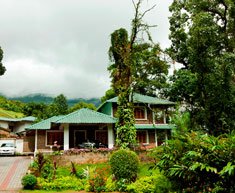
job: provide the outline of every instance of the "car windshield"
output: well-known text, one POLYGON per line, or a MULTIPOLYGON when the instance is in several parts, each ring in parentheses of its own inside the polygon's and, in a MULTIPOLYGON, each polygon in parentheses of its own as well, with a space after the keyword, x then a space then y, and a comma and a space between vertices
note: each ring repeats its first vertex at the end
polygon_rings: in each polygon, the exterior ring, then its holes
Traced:
POLYGON ((3 147, 14 147, 13 143, 4 143, 0 146, 3 147))

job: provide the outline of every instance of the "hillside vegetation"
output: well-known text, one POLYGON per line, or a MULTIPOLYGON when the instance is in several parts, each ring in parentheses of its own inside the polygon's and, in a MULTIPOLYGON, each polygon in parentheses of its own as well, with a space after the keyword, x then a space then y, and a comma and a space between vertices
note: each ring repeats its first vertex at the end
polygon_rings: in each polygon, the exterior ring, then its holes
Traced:
POLYGON ((46 95, 40 94, 33 95, 29 95, 21 97, 8 98, 4 96, 0 96, 0 116, 8 118, 17 118, 27 116, 32 116, 36 117, 38 121, 57 115, 66 114, 72 112, 81 108, 89 108, 95 110, 98 105, 100 104, 100 100, 97 98, 85 99, 81 98, 75 99, 67 99, 64 95, 60 95, 54 98, 46 95))
MULTIPOLYGON (((30 94, 32 95, 28 95, 19 97, 9 97, 8 99, 16 101, 20 101, 24 103, 28 103, 32 102, 37 103, 51 104, 53 102, 54 98, 50 96, 43 94, 30 94)), ((80 98, 75 98, 73 99, 67 99, 67 103, 69 107, 71 107, 80 102, 91 103, 95 105, 97 107, 99 106, 101 102, 99 98, 92 98, 88 99, 80 98)))
POLYGON ((19 118, 24 117, 24 114, 22 113, 11 111, 5 110, 1 108, 0 109, 0 117, 13 118, 19 118))

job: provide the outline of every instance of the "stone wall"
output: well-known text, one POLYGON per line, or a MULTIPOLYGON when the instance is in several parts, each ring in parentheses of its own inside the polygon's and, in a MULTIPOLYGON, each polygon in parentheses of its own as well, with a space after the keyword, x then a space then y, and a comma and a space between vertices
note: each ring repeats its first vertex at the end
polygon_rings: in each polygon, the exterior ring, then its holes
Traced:
MULTIPOLYGON (((61 155, 53 156, 53 160, 57 162, 58 165, 63 165, 63 166, 67 165, 67 166, 71 165, 71 162, 73 162, 77 164, 88 164, 101 163, 108 162, 111 152, 85 152, 75 155, 61 155)), ((141 162, 147 162, 152 161, 154 160, 147 156, 148 151, 142 151, 137 153, 141 162)))
POLYGON ((70 165, 72 161, 73 162, 77 164, 87 164, 102 163, 107 162, 110 155, 110 152, 105 153, 89 152, 85 152, 75 155, 63 155, 53 156, 53 159, 58 163, 56 164, 63 165, 70 165))

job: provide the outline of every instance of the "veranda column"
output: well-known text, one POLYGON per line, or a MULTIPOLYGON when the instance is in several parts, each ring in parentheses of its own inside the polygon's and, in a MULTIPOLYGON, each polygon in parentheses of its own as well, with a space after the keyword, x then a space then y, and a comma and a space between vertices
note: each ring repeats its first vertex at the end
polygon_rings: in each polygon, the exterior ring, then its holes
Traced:
POLYGON ((157 132, 157 129, 155 129, 155 140, 156 148, 158 145, 157 132))
POLYGON ((168 139, 167 130, 165 130, 165 143, 167 144, 168 139))
POLYGON ((149 133, 147 129, 146 134, 146 143, 149 144, 149 133))
POLYGON ((36 156, 37 151, 38 137, 38 130, 36 128, 35 133, 35 144, 34 157, 36 156))
POLYGON ((114 134, 113 129, 111 124, 109 124, 108 127, 108 148, 113 148, 114 146, 114 134))
POLYGON ((69 124, 67 123, 65 124, 63 124, 64 132, 64 150, 69 150, 69 124))

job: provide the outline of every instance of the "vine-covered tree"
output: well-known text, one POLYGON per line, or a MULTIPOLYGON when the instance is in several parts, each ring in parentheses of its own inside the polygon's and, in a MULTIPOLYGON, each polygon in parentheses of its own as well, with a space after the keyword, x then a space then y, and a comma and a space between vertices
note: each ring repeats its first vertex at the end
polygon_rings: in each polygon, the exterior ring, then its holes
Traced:
POLYGON ((173 83, 168 92, 170 98, 188 105, 186 106, 191 113, 192 121, 209 133, 217 135, 224 132, 228 132, 235 128, 235 76, 234 72, 235 62, 235 2, 230 0, 199 0, 188 0, 182 1, 178 0, 174 0, 170 8, 172 15, 170 18, 170 39, 172 43, 168 51, 172 59, 179 63, 183 64, 184 68, 175 73, 172 79, 173 83))
POLYGON ((4 74, 6 70, 7 69, 3 66, 2 62, 3 56, 3 52, 0 46, 0 76, 4 74))
POLYGON ((152 10, 155 6, 141 13, 140 8, 142 0, 138 0, 137 3, 133 2, 135 9, 135 16, 132 23, 131 33, 129 37, 127 30, 123 28, 114 31, 111 35, 111 46, 109 50, 110 61, 113 62, 108 69, 111 74, 112 88, 118 97, 118 108, 117 113, 118 121, 116 125, 117 131, 117 145, 118 145, 124 148, 134 143, 136 138, 136 131, 134 125, 135 121, 133 111, 132 96, 133 92, 138 92, 143 94, 156 95, 156 89, 159 89, 165 86, 166 80, 166 75, 168 71, 168 66, 162 59, 162 52, 159 45, 153 43, 152 39, 149 32, 149 28, 156 26, 151 26, 143 22, 143 18, 145 14, 152 10))

